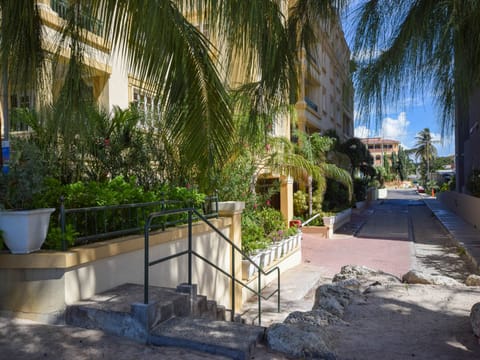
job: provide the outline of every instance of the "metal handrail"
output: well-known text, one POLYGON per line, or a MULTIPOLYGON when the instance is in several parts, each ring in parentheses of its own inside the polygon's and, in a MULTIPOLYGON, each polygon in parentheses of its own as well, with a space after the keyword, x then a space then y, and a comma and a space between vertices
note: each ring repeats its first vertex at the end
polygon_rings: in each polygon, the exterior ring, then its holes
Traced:
POLYGON ((255 294, 258 299, 258 313, 259 325, 261 325, 261 299, 267 300, 277 293, 277 311, 280 312, 280 270, 278 266, 275 267, 266 272, 259 266, 207 219, 194 208, 183 208, 185 209, 166 210, 150 214, 145 224, 144 232, 145 236, 144 265, 144 303, 148 305, 149 299, 149 267, 187 254, 188 258, 188 284, 192 286, 192 256, 195 256, 209 265, 213 267, 232 280, 231 294, 232 300, 231 319, 233 322, 235 315, 235 284, 238 284, 255 294), (149 235, 151 228, 150 226, 153 219, 163 216, 176 214, 188 212, 188 249, 156 260, 150 261, 149 248, 149 235), (231 267, 231 274, 221 268, 196 252, 192 248, 192 224, 193 214, 205 223, 231 246, 231 256, 232 260, 231 267), (241 255, 257 268, 258 272, 258 291, 252 288, 235 277, 235 251, 239 252, 241 255), (267 296, 262 295, 261 290, 261 275, 267 276, 275 271, 277 272, 277 289, 267 296))
POLYGON ((318 213, 317 214, 310 218, 306 221, 301 224, 302 227, 307 225, 322 214, 318 213))

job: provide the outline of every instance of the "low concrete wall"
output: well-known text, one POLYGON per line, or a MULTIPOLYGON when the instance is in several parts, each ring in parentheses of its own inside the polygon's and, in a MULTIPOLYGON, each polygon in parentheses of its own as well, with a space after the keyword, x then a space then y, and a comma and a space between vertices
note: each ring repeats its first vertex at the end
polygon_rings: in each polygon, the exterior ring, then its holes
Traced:
MULTIPOLYGON (((17 316, 47 322, 61 322, 65 306, 125 283, 143 284, 144 270, 144 236, 132 236, 105 242, 92 244, 72 249, 66 252, 43 251, 24 255, 13 255, 5 252, 0 254, 0 311, 4 313, 13 313, 17 316)), ((230 281, 225 276, 199 259, 194 258, 193 269, 193 282, 198 284, 200 294, 205 295, 223 305, 231 308, 230 281)), ((230 273, 231 257, 224 254, 231 254, 230 246, 204 224, 195 224, 193 228, 193 238, 194 250, 230 273)), ((187 226, 168 229, 164 232, 152 234, 150 238, 150 261, 187 249, 187 226)), ((150 285, 173 287, 187 280, 187 257, 183 257, 150 267, 150 285)), ((230 238, 231 217, 211 220, 220 231, 230 238)))
MULTIPOLYGON (((301 243, 298 247, 286 256, 281 258, 281 260, 273 263, 268 267, 264 270, 267 272, 271 269, 278 266, 281 273, 298 265, 302 263, 302 258, 301 243)), ((260 280, 261 280, 261 286, 262 288, 269 284, 277 280, 277 272, 275 271, 267 276, 262 276, 260 280)), ((247 285, 254 290, 258 292, 258 274, 252 277, 246 281, 242 281, 247 285)), ((242 287, 242 303, 244 303, 249 299, 254 296, 254 293, 246 288, 242 287)), ((271 294, 269 294, 263 294, 267 296, 271 294)))
POLYGON ((450 191, 446 192, 441 192, 437 194, 437 198, 452 211, 461 217, 467 222, 471 224, 478 229, 480 229, 480 198, 475 197, 461 193, 450 191))

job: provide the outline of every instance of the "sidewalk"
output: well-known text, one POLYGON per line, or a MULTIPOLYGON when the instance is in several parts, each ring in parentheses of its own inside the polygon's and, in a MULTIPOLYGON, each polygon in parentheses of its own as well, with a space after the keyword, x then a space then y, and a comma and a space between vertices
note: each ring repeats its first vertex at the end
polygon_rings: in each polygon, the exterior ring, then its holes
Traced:
POLYGON ((465 249, 466 254, 475 267, 475 268, 479 270, 480 260, 480 231, 467 222, 450 210, 438 200, 433 198, 424 199, 425 204, 429 207, 435 216, 443 226, 455 243, 465 249))

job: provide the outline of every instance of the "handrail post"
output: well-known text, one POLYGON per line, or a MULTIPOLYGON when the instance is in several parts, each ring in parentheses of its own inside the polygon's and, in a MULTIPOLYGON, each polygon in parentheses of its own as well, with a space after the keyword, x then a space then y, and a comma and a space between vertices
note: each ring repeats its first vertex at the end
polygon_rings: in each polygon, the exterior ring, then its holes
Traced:
POLYGON ((144 304, 148 305, 149 295, 148 291, 149 283, 149 232, 150 218, 148 218, 146 223, 144 233, 145 231, 144 249, 145 247, 144 256, 144 304))
POLYGON ((280 270, 281 269, 277 268, 277 287, 278 291, 277 296, 277 310, 279 314, 280 312, 280 270))
POLYGON ((67 250, 66 237, 66 226, 65 211, 64 198, 63 194, 60 198, 60 216, 61 236, 61 241, 62 251, 66 251, 67 250))
POLYGON ((258 312, 259 326, 261 326, 261 277, 262 269, 259 269, 258 274, 258 294, 257 299, 258 297, 258 312))
POLYGON ((233 245, 231 245, 231 260, 232 258, 231 271, 232 280, 231 287, 231 300, 232 306, 231 319, 232 323, 235 319, 235 301, 236 303, 235 292, 236 283, 235 280, 235 249, 233 245))
POLYGON ((188 284, 192 286, 192 211, 190 208, 188 211, 188 284))

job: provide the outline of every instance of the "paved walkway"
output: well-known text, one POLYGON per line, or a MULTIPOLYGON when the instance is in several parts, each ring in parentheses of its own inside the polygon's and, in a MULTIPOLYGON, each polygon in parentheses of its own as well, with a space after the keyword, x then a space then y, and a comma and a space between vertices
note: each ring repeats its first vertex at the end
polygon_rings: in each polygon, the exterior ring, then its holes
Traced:
POLYGON ((340 271, 341 267, 348 264, 357 265, 363 265, 375 269, 380 269, 395 275, 400 276, 408 271, 412 264, 412 245, 408 238, 407 223, 405 223, 405 229, 401 230, 394 222, 390 222, 393 228, 398 229, 391 232, 384 225, 385 214, 380 214, 376 219, 370 218, 367 229, 362 227, 368 218, 373 216, 373 210, 369 209, 361 212, 353 212, 351 222, 346 229, 342 229, 330 239, 321 238, 317 235, 304 233, 302 246, 304 262, 321 267, 325 271, 322 275, 331 277, 340 271), (363 237, 355 237, 349 229, 359 229, 363 237), (402 236, 398 235, 402 232, 402 236))

